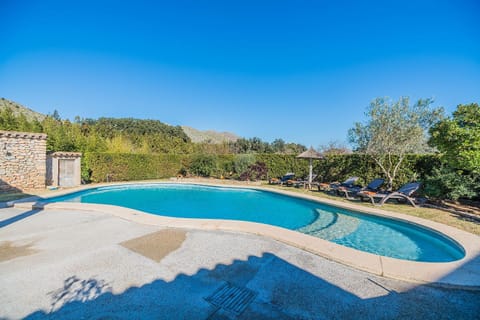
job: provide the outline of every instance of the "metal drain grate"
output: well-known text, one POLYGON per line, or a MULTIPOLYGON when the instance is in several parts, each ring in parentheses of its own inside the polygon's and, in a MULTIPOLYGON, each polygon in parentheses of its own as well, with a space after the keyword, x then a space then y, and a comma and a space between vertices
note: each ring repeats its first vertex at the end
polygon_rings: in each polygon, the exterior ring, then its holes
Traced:
POLYGON ((216 306, 233 313, 237 316, 241 314, 254 299, 258 293, 243 287, 236 287, 228 283, 226 283, 218 289, 212 294, 204 299, 216 306))

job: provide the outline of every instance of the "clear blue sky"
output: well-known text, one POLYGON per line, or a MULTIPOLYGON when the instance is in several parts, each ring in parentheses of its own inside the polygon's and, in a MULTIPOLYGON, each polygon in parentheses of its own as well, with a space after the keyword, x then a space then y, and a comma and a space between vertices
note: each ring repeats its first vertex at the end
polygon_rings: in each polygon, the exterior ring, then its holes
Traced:
POLYGON ((129 1, 32 1, 0 0, 0 96, 16 101, 43 113, 50 113, 56 108, 62 117, 129 117, 157 119, 170 124, 233 132, 246 137, 257 136, 267 141, 278 138, 316 147, 331 140, 345 141, 348 129, 357 121, 363 121, 365 108, 373 98, 381 96, 423 98, 434 97, 436 106, 444 106, 449 113, 460 103, 480 102, 480 1, 407 0, 399 1, 249 1, 129 1))

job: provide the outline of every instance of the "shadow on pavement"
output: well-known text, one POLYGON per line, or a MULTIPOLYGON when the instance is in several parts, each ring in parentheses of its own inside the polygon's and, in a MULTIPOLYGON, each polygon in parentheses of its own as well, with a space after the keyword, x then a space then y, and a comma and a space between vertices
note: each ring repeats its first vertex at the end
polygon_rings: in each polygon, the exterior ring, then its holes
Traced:
POLYGON ((271 253, 264 253, 261 257, 251 256, 246 260, 236 260, 227 265, 219 263, 213 270, 203 269, 192 275, 179 274, 173 281, 156 280, 138 287, 131 287, 120 293, 112 293, 112 285, 100 279, 81 279, 74 275, 66 279, 62 287, 48 294, 51 300, 51 310, 38 310, 28 315, 25 319, 225 319, 424 319, 476 319, 480 311, 480 292, 437 288, 426 285, 418 285, 401 293, 388 288, 388 281, 368 279, 362 284, 351 284, 353 289, 339 287, 298 267, 271 253), (362 289, 367 286, 370 291, 362 289))
POLYGON ((21 220, 22 220, 36 214, 40 213, 43 210, 41 209, 34 209, 27 211, 18 215, 8 218, 4 220, 0 221, 0 228, 2 228, 21 220))

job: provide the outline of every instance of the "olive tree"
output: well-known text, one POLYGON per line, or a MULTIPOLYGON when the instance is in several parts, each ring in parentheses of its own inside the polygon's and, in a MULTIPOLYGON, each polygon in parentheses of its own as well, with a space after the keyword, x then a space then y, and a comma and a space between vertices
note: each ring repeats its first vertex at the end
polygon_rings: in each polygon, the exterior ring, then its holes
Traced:
POLYGON ((421 99, 411 106, 409 97, 402 97, 397 101, 392 101, 387 98, 377 98, 371 102, 365 114, 367 118, 365 123, 355 123, 354 127, 349 130, 349 140, 355 148, 355 151, 367 154, 371 156, 375 162, 381 169, 388 181, 388 187, 391 189, 396 176, 401 166, 406 154, 419 154, 426 153, 432 150, 427 144, 428 138, 428 129, 435 123, 442 118, 443 112, 443 108, 432 108, 433 99, 421 99))

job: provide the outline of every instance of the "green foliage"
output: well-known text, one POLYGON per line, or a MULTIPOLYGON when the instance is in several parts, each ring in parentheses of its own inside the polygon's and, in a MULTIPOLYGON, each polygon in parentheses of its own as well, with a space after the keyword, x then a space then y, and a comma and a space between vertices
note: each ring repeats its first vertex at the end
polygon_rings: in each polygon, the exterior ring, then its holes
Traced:
POLYGON ((199 143, 195 143, 191 145, 191 153, 198 154, 216 154, 218 155, 231 154, 231 148, 230 143, 226 142, 218 143, 211 143, 201 142, 199 143))
POLYGON ((114 119, 116 118, 101 118, 97 120, 88 119, 84 121, 84 125, 91 127, 98 135, 106 140, 109 152, 127 152, 148 154, 155 153, 167 153, 178 154, 189 153, 192 149, 190 141, 188 137, 179 126, 169 126, 157 120, 147 120, 128 118, 114 119))
POLYGON ((214 155, 196 155, 192 160, 190 167, 190 172, 195 175, 205 177, 209 177, 217 171, 217 157, 214 155))
POLYGON ((93 125, 101 136, 107 138, 111 138, 116 134, 121 133, 127 136, 134 137, 149 135, 159 135, 179 138, 184 142, 189 142, 190 140, 180 126, 171 126, 163 123, 157 120, 148 120, 129 118, 100 118, 97 120, 90 120, 90 125, 93 125))
POLYGON ((267 178, 275 177, 279 177, 283 176, 286 172, 294 172, 298 178, 299 177, 306 176, 308 173, 308 160, 296 158, 296 155, 276 154, 257 154, 255 159, 259 162, 265 163, 268 170, 267 178))
POLYGON ((478 196, 480 191, 480 176, 472 173, 467 173, 452 169, 452 168, 446 165, 441 166, 433 169, 431 174, 426 177, 424 189, 426 195, 439 199, 446 199, 457 200, 460 198, 472 198, 478 196))
MULTIPOLYGON (((179 155, 157 154, 122 154, 86 152, 82 160, 82 178, 86 181, 101 182, 106 180, 109 174, 109 181, 125 181, 173 177, 180 173, 185 174, 189 172, 195 175, 231 178, 237 156, 233 155, 179 155)), ((318 180, 323 182, 342 181, 352 176, 360 177, 359 183, 365 185, 375 178, 384 177, 382 171, 368 155, 356 154, 326 156, 324 160, 314 161, 314 173, 319 175, 318 180)), ((255 154, 257 161, 249 166, 243 173, 236 176, 242 179, 256 180, 282 176, 288 172, 294 172, 297 177, 306 177, 308 173, 308 160, 298 159, 293 155, 269 154, 255 154)), ((404 163, 395 181, 394 188, 398 188, 403 184, 415 180, 424 181, 427 176, 431 176, 434 168, 439 166, 439 158, 434 155, 406 155, 404 163)))
POLYGON ((257 137, 248 139, 242 138, 230 143, 230 152, 237 154, 262 153, 273 153, 294 154, 298 154, 306 150, 306 147, 300 144, 290 143, 286 143, 281 139, 277 139, 271 144, 263 141, 257 137))
POLYGON ((14 111, 9 107, 5 107, 0 110, 0 130, 5 130, 25 132, 42 132, 42 127, 38 120, 34 119, 30 122, 24 114, 15 115, 14 111))
POLYGON ((51 115, 51 119, 52 118, 57 121, 61 121, 61 118, 59 112, 56 110, 54 110, 53 114, 51 115))
POLYGON ((47 151, 80 151, 76 143, 75 129, 69 121, 65 121, 57 120, 55 118, 48 116, 43 122, 44 131, 47 135, 47 151))
POLYGON ((251 164, 255 163, 255 155, 251 154, 239 154, 241 155, 236 155, 234 159, 234 169, 237 174, 240 175, 247 171, 247 170, 251 164))
POLYGON ((181 126, 182 130, 188 135, 192 142, 199 143, 204 143, 213 145, 222 144, 236 141, 239 137, 232 133, 228 132, 219 132, 211 130, 202 131, 191 127, 185 126, 181 126))
POLYGON ((434 170, 431 175, 427 177, 425 189, 426 193, 435 198, 443 198, 455 200, 459 198, 472 198, 479 197, 480 187, 480 106, 475 103, 467 105, 459 105, 450 117, 439 122, 430 129, 431 137, 429 143, 440 151, 443 162, 442 166, 434 170))
POLYGON ((108 181, 126 181, 165 178, 175 176, 179 173, 182 168, 182 156, 176 155, 168 155, 164 154, 160 155, 130 154, 94 153, 86 153, 83 158, 84 162, 82 173, 82 177, 85 181, 100 182, 106 182, 108 177, 108 181))
POLYGON ((9 100, 4 98, 0 98, 0 111, 3 109, 7 108, 12 110, 14 115, 17 117, 20 115, 22 115, 26 118, 28 122, 33 122, 35 119, 37 122, 41 122, 44 118, 45 116, 26 107, 18 103, 9 100))
POLYGON ((370 155, 383 172, 391 189, 398 172, 402 166, 405 155, 409 153, 414 153, 422 154, 430 151, 427 145, 427 139, 426 134, 429 128, 441 118, 443 114, 443 108, 433 109, 430 106, 433 101, 429 99, 424 100, 420 99, 414 105, 410 105, 409 97, 402 97, 397 102, 392 102, 384 98, 378 98, 373 101, 367 110, 366 115, 368 120, 365 124, 359 123, 355 123, 355 127, 349 130, 349 140, 355 146, 357 151, 370 155))
POLYGON ((346 154, 350 154, 351 150, 345 145, 342 142, 338 141, 331 141, 327 143, 327 144, 319 146, 319 152, 324 155, 329 155, 346 154))
MULTIPOLYGON (((377 166, 375 162, 370 156, 363 154, 345 154, 343 155, 328 155, 322 160, 314 161, 313 173, 318 175, 317 180, 322 182, 343 181, 352 176, 357 176, 361 179, 358 182, 364 185, 369 183, 373 179, 380 177, 386 178, 382 170, 377 166)), ((405 155, 404 160, 404 164, 397 174, 397 178, 392 186, 395 189, 406 183, 413 181, 421 181, 431 172, 433 168, 439 165, 439 160, 437 156, 433 155, 405 155)), ((297 177, 306 177, 308 174, 308 160, 302 159, 298 159, 293 155, 265 154, 256 155, 257 161, 265 163, 268 170, 268 177, 280 177, 289 172, 294 172, 297 177)))
POLYGON ((436 147, 441 152, 446 163, 453 168, 469 171, 475 173, 480 173, 480 106, 475 103, 467 105, 459 105, 453 113, 452 117, 442 120, 430 129, 431 137, 430 144, 436 147))
MULTIPOLYGON (((286 143, 278 138, 273 145, 258 138, 242 139, 235 141, 216 143, 203 142, 199 143, 192 143, 190 139, 180 126, 171 126, 156 120, 147 120, 128 118, 114 119, 116 118, 82 119, 77 116, 73 123, 68 120, 63 120, 56 109, 51 115, 46 117, 24 107, 19 106, 4 99, 0 99, 0 130, 9 130, 35 132, 42 132, 48 134, 47 150, 52 151, 104 152, 113 153, 158 154, 212 154, 216 155, 246 153, 266 153, 279 152, 297 154, 305 150, 304 146, 293 143, 286 143), (22 112, 29 112, 27 116, 22 112), (16 108, 12 111, 11 106, 16 108)), ((232 167, 228 172, 233 172, 232 167)))
POLYGON ((255 162, 247 167, 247 168, 241 175, 240 173, 239 179, 244 181, 249 180, 263 180, 267 179, 267 176, 268 170, 265 163, 261 162, 255 162))
POLYGON ((273 152, 278 153, 284 153, 286 148, 286 144, 284 140, 282 139, 276 139, 272 142, 271 147, 273 152))
MULTIPOLYGON (((304 146, 277 139, 270 144, 258 138, 244 139, 220 144, 202 143, 192 143, 180 127, 174 127, 152 120, 102 118, 98 120, 76 118, 74 122, 63 120, 57 112, 40 120, 16 113, 9 108, 0 108, 0 129, 20 131, 43 132, 48 135, 47 146, 48 151, 78 151, 83 153, 82 164, 82 180, 97 182, 108 181, 122 181, 165 178, 175 176, 180 172, 204 176, 249 179, 265 179, 282 176, 288 172, 295 172, 297 177, 306 177, 308 173, 308 160, 295 158, 298 154, 306 150, 304 146)), ((480 113, 478 105, 459 106, 453 117, 441 122, 432 129, 431 143, 442 152, 446 163, 440 169, 440 157, 433 155, 407 155, 408 150, 417 152, 424 151, 425 129, 438 118, 440 110, 429 110, 430 100, 422 100, 410 108, 407 98, 391 105, 383 100, 375 101, 369 110, 370 123, 359 125, 359 132, 353 129, 358 149, 368 154, 340 154, 333 152, 323 160, 314 161, 314 173, 319 175, 318 181, 341 181, 351 176, 360 176, 360 183, 365 184, 378 177, 390 178, 394 189, 411 180, 426 181, 431 196, 446 196, 453 199, 459 197, 472 197, 472 192, 479 192, 480 178, 478 178, 479 123, 480 113), (414 143, 398 137, 400 128, 408 121, 416 121, 416 125, 407 124, 408 137, 416 137, 423 142, 413 149, 414 143), (388 164, 393 164, 393 174, 389 168, 388 164), (373 133, 377 133, 377 139, 373 139, 373 133), (393 140, 384 139, 386 135, 393 140)))
POLYGON ((5 130, 17 130, 19 126, 18 123, 17 119, 13 112, 11 108, 5 108, 1 110, 0 111, 0 129, 5 130))
MULTIPOLYGON (((314 172, 320 176, 319 180, 326 182, 337 181, 343 181, 350 177, 355 176, 360 178, 358 182, 363 185, 367 184, 375 178, 382 178, 387 179, 383 171, 369 155, 361 154, 348 154, 346 155, 327 155, 324 160, 318 161, 314 167, 314 172)), ((439 160, 437 156, 433 155, 413 155, 409 154, 404 156, 403 165, 398 171, 394 182, 392 188, 396 189, 406 183, 413 181, 423 181, 428 174, 430 174, 434 167, 438 166, 439 160)), ((395 156, 392 160, 396 161, 395 156)))

